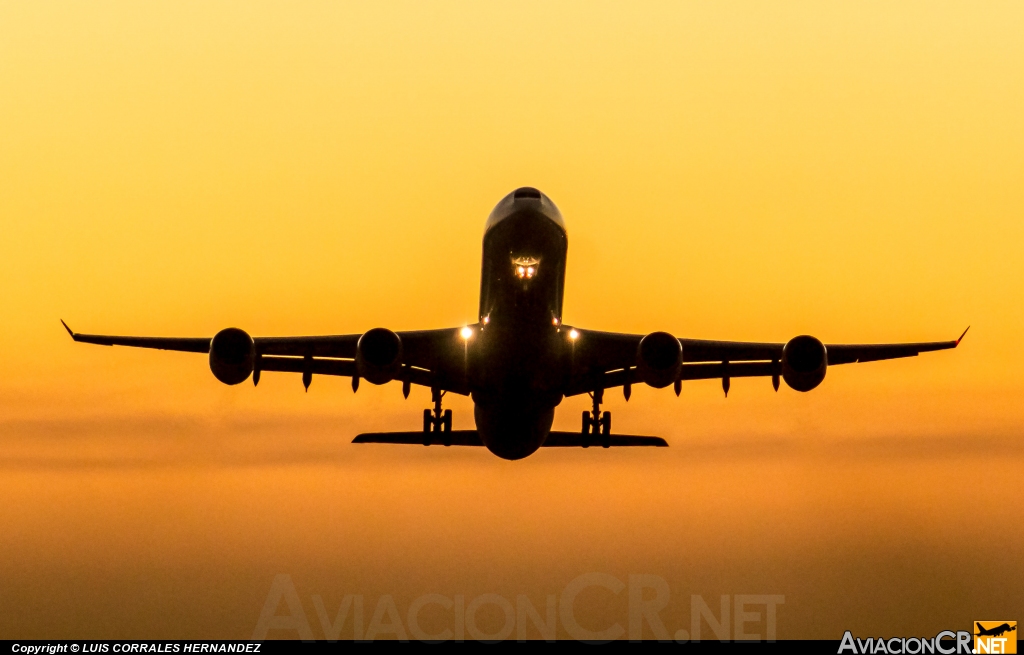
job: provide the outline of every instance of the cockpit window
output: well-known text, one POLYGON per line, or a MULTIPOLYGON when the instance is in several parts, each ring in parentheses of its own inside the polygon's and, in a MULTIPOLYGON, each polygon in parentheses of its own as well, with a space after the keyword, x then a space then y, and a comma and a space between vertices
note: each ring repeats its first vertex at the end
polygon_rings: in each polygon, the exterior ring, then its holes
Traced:
POLYGON ((538 189, 530 187, 522 187, 513 191, 513 198, 516 199, 528 198, 533 199, 541 199, 541 193, 538 189))
POLYGON ((539 266, 539 259, 535 257, 524 256, 513 257, 512 262, 514 272, 517 278, 522 279, 532 279, 537 273, 539 266))

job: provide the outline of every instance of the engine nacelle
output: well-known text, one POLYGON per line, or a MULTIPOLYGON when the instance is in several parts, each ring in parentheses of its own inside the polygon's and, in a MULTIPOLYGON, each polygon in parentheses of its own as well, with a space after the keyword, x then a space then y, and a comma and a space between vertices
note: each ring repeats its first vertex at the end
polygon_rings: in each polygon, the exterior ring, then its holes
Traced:
POLYGON ((654 332, 645 336, 639 343, 637 353, 637 371, 639 380, 655 388, 663 388, 674 383, 679 374, 683 356, 682 347, 678 339, 666 332, 654 332))
POLYGON ((374 384, 380 385, 395 379, 401 370, 402 358, 402 343, 400 337, 394 332, 384 328, 373 328, 362 335, 357 343, 356 358, 357 371, 360 377, 374 384))
POLYGON ((817 387, 823 380, 826 374, 827 366, 827 353, 824 344, 813 336, 803 335, 792 338, 784 347, 782 357, 782 374, 785 381, 792 389, 802 392, 807 392, 817 387))
POLYGON ((249 334, 239 328, 227 328, 217 333, 212 340, 209 355, 210 368, 216 378, 223 383, 230 385, 236 385, 246 380, 252 372, 254 367, 255 351, 254 343, 249 334))

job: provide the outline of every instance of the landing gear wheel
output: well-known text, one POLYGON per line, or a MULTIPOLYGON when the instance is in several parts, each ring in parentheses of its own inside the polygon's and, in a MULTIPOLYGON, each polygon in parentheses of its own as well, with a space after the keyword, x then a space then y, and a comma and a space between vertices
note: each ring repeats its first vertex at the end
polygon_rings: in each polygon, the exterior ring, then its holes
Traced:
POLYGON ((582 411, 582 425, 581 434, 585 436, 590 434, 591 421, 590 412, 586 411, 582 411))
POLYGON ((611 418, 610 412, 605 411, 600 419, 601 445, 605 448, 610 448, 611 418))
MULTIPOLYGON (((603 389, 600 388, 588 393, 592 400, 593 408, 591 412, 584 411, 582 415, 582 432, 583 436, 582 447, 587 448, 590 444, 589 435, 597 436, 602 434, 607 435, 610 431, 610 413, 605 411, 603 419, 600 413, 600 406, 603 401, 603 389)), ((607 440, 605 440, 605 447, 607 447, 607 440)))
MULTIPOLYGON (((433 409, 425 409, 423 412, 423 432, 427 435, 431 433, 442 433, 450 434, 452 426, 452 413, 451 409, 442 411, 441 406, 441 400, 446 393, 437 388, 431 388, 431 394, 434 405, 433 409)), ((430 440, 429 436, 425 436, 425 445, 430 445, 430 440)), ((445 445, 451 445, 450 437, 444 440, 445 445)))

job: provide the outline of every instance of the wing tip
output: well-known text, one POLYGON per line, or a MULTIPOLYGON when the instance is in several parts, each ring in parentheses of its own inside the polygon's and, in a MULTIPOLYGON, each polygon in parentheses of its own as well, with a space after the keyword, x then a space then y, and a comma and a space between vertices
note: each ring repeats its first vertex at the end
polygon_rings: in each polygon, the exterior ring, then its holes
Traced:
POLYGON ((70 327, 62 320, 64 319, 60 319, 60 321, 70 336, 71 336, 73 340, 77 340, 76 334, 72 331, 70 327))
POLYGON ((954 347, 958 346, 970 328, 970 326, 968 326, 956 341, 954 347))

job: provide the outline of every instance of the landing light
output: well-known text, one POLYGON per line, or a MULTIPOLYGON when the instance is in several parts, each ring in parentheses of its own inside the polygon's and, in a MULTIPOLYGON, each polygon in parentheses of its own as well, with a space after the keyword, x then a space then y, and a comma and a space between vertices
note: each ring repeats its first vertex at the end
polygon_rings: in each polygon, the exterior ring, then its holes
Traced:
POLYGON ((533 257, 526 256, 522 257, 515 257, 512 261, 516 277, 520 279, 532 279, 537 273, 539 266, 539 259, 533 257))
POLYGON ((579 336, 579 332, 575 329, 571 329, 569 333, 569 338, 572 340, 577 340, 579 336))
POLYGON ((473 330, 467 326, 461 329, 460 334, 463 339, 467 340, 471 338, 473 334, 473 330))

